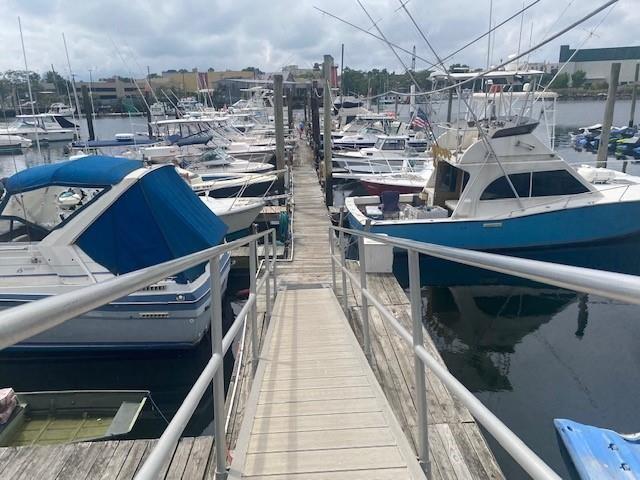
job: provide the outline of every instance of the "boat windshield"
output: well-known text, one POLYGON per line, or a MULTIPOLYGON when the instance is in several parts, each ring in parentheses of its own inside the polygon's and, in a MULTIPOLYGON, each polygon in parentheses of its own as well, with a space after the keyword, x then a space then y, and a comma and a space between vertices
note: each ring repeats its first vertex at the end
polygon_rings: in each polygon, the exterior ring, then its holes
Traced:
POLYGON ((32 227, 31 229, 39 232, 38 239, 41 239, 68 219, 83 209, 102 193, 106 188, 86 187, 75 187, 51 185, 46 187, 24 192, 11 194, 6 198, 2 197, 0 217, 0 239, 7 241, 17 241, 25 233, 16 228, 16 223, 32 227))

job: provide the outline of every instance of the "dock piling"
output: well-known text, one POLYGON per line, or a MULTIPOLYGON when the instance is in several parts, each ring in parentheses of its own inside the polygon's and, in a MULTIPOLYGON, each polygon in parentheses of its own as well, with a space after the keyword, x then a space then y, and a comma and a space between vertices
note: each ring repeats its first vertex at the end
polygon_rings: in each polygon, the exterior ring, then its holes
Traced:
MULTIPOLYGON (((274 86, 274 117, 276 141, 276 169, 280 171, 285 168, 284 128, 283 109, 283 78, 281 74, 277 74, 273 76, 274 86)), ((282 174, 280 173, 277 175, 282 179, 282 174)))
POLYGON ((88 89, 86 85, 82 85, 81 89, 83 100, 83 107, 85 112, 88 130, 89 138, 90 141, 95 140, 95 136, 93 122, 93 112, 91 108, 91 104, 89 96, 88 89))
POLYGON ((616 62, 611 64, 611 68, 609 81, 609 85, 602 130, 597 155, 597 168, 606 168, 607 166, 608 147, 610 132, 612 124, 615 105, 615 99, 620 72, 621 64, 616 62))
POLYGON ((333 65, 333 58, 329 55, 325 55, 323 68, 324 72, 323 104, 324 122, 324 173, 326 206, 333 206, 333 192, 332 169, 332 150, 331 133, 332 129, 331 120, 332 109, 331 90, 331 76, 333 65))
POLYGON ((640 63, 637 63, 635 68, 634 83, 632 89, 632 96, 630 112, 630 117, 628 126, 633 127, 635 123, 635 112, 636 106, 638 85, 640 73, 640 63))

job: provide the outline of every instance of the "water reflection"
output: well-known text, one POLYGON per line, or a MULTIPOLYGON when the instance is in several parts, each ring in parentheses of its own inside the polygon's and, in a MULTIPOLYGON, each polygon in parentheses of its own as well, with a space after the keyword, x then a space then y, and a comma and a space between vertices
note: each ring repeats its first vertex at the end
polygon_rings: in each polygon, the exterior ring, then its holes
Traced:
POLYGON ((577 295, 573 292, 552 288, 504 285, 480 286, 426 287, 423 291, 423 300, 425 304, 425 323, 446 364, 471 391, 499 391, 512 389, 509 377, 511 356, 522 339, 537 330, 570 304, 576 301, 577 295))

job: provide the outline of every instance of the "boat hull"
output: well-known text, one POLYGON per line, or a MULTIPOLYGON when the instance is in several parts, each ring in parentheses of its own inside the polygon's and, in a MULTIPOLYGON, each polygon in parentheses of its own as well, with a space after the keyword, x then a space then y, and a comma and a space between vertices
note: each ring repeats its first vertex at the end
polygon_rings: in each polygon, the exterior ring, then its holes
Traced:
MULTIPOLYGON (((640 202, 624 202, 561 210, 499 220, 471 221, 377 222, 373 222, 371 232, 427 243, 430 243, 576 266, 636 275, 640 275, 640 258, 637 254, 640 244, 640 224, 628 220, 637 218, 640 214, 640 202)), ((485 278, 508 278, 503 275, 423 255, 420 262, 423 267, 423 280, 432 285, 465 284, 474 283, 485 278)), ((348 218, 351 228, 362 229, 362 223, 350 213, 348 218)))
MULTIPOLYGON (((200 341, 210 326, 210 283, 208 274, 203 274, 203 278, 199 279, 196 286, 188 293, 165 292, 152 289, 136 293, 75 318, 13 346, 7 350, 45 350, 49 351, 169 349, 194 347, 200 341)), ((8 308, 47 297, 45 295, 0 295, 0 308, 8 308)), ((227 255, 221 267, 222 293, 226 291, 227 281, 230 268, 230 261, 227 255)))
MULTIPOLYGON (((405 158, 368 158, 364 157, 361 159, 353 157, 346 157, 334 156, 332 162, 339 167, 355 173, 369 173, 373 174, 380 173, 391 173, 400 172, 405 167, 405 158)), ((411 167, 416 171, 425 168, 425 160, 419 160, 417 159, 411 162, 411 167)))
POLYGON ((36 131, 21 131, 11 132, 12 135, 18 135, 28 139, 34 142, 38 141, 43 142, 71 141, 75 139, 75 133, 71 130, 65 130, 57 131, 53 130, 55 131, 38 132, 36 136, 36 131))

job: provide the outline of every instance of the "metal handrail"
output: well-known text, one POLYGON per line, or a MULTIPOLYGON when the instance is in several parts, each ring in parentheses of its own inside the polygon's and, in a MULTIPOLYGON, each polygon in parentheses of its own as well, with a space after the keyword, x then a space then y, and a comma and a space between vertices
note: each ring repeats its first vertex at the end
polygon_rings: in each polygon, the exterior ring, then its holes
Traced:
POLYGON ((416 405, 418 417, 418 459, 426 474, 430 477, 430 469, 427 418, 427 394, 423 369, 428 368, 465 406, 479 423, 483 425, 520 466, 534 479, 555 480, 561 478, 515 434, 424 348, 422 328, 422 305, 420 291, 419 253, 450 261, 573 290, 602 296, 640 305, 640 277, 629 275, 557 264, 418 242, 339 227, 330 226, 329 231, 333 287, 337 291, 335 264, 340 265, 342 280, 342 297, 344 309, 348 311, 348 296, 346 292, 346 276, 361 291, 364 352, 369 358, 371 346, 368 307, 369 303, 376 307, 384 320, 390 323, 403 340, 412 345, 414 356, 416 390, 417 394, 416 405), (367 288, 365 250, 365 238, 406 250, 408 255, 411 313, 413 332, 408 332, 395 317, 367 288), (359 246, 360 274, 359 278, 345 266, 345 234, 357 236, 359 246), (334 232, 338 232, 338 242, 341 248, 339 256, 335 254, 335 237, 334 232))
POLYGON ((153 480, 170 459, 185 428, 208 386, 213 380, 213 386, 216 462, 215 468, 216 478, 225 479, 227 474, 227 453, 224 411, 225 407, 223 358, 248 317, 252 327, 253 359, 254 370, 258 360, 256 323, 257 319, 256 301, 259 291, 265 286, 267 298, 267 319, 271 313, 271 287, 275 297, 277 290, 276 263, 277 256, 275 228, 173 260, 119 276, 103 282, 5 310, 0 319, 0 350, 61 324, 69 320, 180 272, 208 261, 210 274, 212 356, 155 446, 135 476, 136 480, 153 480), (222 294, 220 274, 220 256, 246 244, 250 244, 250 295, 223 338, 222 334, 222 294), (256 282, 257 267, 256 246, 259 239, 264 239, 266 269, 259 283, 256 282), (271 262, 268 261, 270 243, 271 262))

